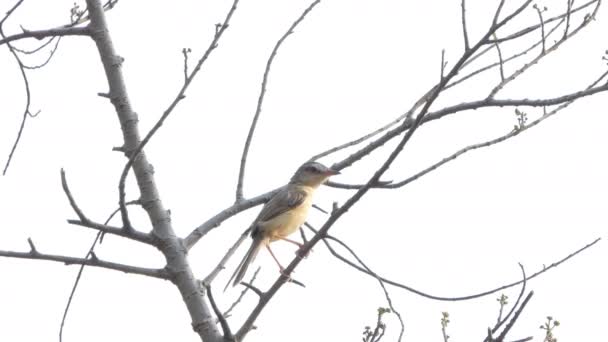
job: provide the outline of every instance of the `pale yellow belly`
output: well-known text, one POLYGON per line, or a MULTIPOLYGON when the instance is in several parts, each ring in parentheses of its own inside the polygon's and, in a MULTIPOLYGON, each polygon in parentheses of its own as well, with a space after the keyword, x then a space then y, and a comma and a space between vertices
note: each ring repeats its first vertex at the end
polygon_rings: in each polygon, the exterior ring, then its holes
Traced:
POLYGON ((264 233, 266 237, 273 241, 286 237, 297 231, 300 226, 304 223, 307 217, 309 209, 311 206, 311 201, 309 200, 303 203, 299 206, 280 215, 262 224, 264 233))

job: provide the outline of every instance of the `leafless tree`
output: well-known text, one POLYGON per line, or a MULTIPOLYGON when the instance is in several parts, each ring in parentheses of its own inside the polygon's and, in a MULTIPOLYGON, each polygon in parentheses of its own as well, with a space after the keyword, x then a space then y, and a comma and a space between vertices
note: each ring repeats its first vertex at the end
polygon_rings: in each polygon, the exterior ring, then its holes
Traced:
MULTIPOLYGON (((30 107, 29 69, 43 67, 53 56, 61 39, 84 35, 95 43, 110 89, 98 95, 113 103, 125 142, 114 150, 123 154, 126 160, 122 174, 117 181, 119 207, 113 215, 119 212, 122 224, 117 226, 94 221, 80 207, 68 184, 65 171, 61 170, 61 185, 77 218, 67 220, 69 224, 98 231, 98 239, 107 233, 155 247, 167 259, 164 268, 146 268, 103 260, 94 253, 96 239, 85 257, 46 254, 29 239, 30 250, 24 252, 1 250, 0 256, 53 261, 84 266, 92 266, 168 280, 179 290, 190 315, 194 332, 204 341, 242 341, 252 329, 259 315, 267 308, 278 291, 289 282, 298 282, 289 276, 313 247, 322 242, 335 257, 366 275, 376 279, 386 295, 388 308, 379 308, 376 326, 366 328, 363 341, 379 341, 384 335, 383 315, 389 313, 397 314, 401 323, 400 341, 405 329, 399 312, 395 310, 386 287, 391 286, 434 300, 452 301, 467 300, 497 293, 507 288, 521 285, 520 295, 505 315, 506 301, 501 301, 500 313, 494 327, 488 328, 486 341, 503 341, 532 296, 526 289, 526 282, 561 264, 599 241, 594 241, 535 273, 526 274, 522 266, 522 279, 481 293, 460 297, 439 297, 392 280, 371 270, 348 245, 330 234, 331 227, 365 195, 373 188, 397 189, 406 185, 471 151, 498 144, 528 131, 561 111, 576 101, 608 90, 608 71, 599 71, 584 89, 550 98, 500 98, 502 90, 588 27, 595 20, 601 1, 593 0, 578 5, 568 0, 562 11, 552 15, 527 0, 507 11, 504 0, 499 2, 484 31, 475 33, 476 40, 468 33, 466 3, 461 2, 463 48, 461 55, 448 63, 444 52, 437 68, 436 81, 407 111, 390 122, 359 138, 328 149, 309 158, 316 160, 347 149, 353 151, 349 156, 334 163, 333 168, 343 170, 357 163, 389 142, 396 142, 390 154, 376 165, 370 177, 359 184, 328 182, 328 186, 356 191, 343 204, 336 204, 321 227, 306 226, 314 232, 302 248, 272 285, 264 290, 257 287, 252 280, 243 284, 241 296, 228 311, 222 313, 215 300, 214 282, 241 243, 247 239, 247 230, 242 234, 217 265, 205 276, 193 273, 187 253, 211 231, 219 227, 225 220, 266 202, 278 189, 270 190, 252 197, 245 197, 243 191, 249 147, 254 136, 273 62, 283 44, 301 23, 317 9, 320 0, 313 1, 290 25, 270 52, 263 76, 257 105, 243 150, 233 204, 208 218, 186 236, 177 236, 156 184, 153 170, 145 148, 183 99, 202 67, 220 44, 239 7, 239 0, 234 0, 223 21, 215 26, 215 35, 202 55, 198 56, 193 68, 189 69, 189 58, 193 58, 192 50, 184 49, 184 81, 173 100, 150 130, 143 135, 128 94, 121 67, 122 60, 113 43, 114 32, 106 24, 106 12, 114 9, 117 1, 86 0, 86 8, 73 7, 71 23, 57 28, 7 33, 2 26, 25 1, 17 0, 0 22, 0 46, 6 47, 16 62, 23 79, 27 101, 22 111, 22 121, 4 167, 6 175, 28 120, 36 115, 30 107), (430 122, 470 110, 484 108, 500 108, 513 111, 518 123, 498 137, 464 147, 412 175, 397 181, 384 181, 383 176, 416 132, 430 122), (442 95, 488 73, 497 73, 497 81, 487 85, 487 94, 465 102, 440 106, 436 103, 442 95), (243 296, 254 294, 259 299, 240 328, 230 325, 228 318, 243 296), (132 225, 129 206, 140 206, 147 213, 152 229, 148 231, 132 225), (22 60, 22 55, 34 53, 52 44, 52 53, 42 65, 28 66, 22 60), (134 174, 140 194, 136 201, 127 201, 126 184, 129 172, 134 174), (33 39, 44 41, 39 48, 29 51, 17 48, 18 41, 33 39), (538 15, 538 23, 523 27, 517 19, 529 10, 538 15), (538 108, 543 112, 539 115, 533 114, 538 108), (347 256, 337 250, 348 251, 347 256)), ((441 330, 447 342, 448 314, 444 314, 441 330)))

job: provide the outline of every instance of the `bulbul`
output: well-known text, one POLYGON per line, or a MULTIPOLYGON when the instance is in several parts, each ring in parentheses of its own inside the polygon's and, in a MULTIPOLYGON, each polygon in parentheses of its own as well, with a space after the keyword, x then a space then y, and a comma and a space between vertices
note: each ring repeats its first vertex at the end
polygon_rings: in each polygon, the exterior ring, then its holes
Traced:
POLYGON ((253 261, 262 246, 266 247, 282 271, 284 270, 269 246, 270 242, 278 240, 284 240, 302 246, 297 242, 286 237, 295 232, 305 221, 312 203, 313 194, 317 188, 331 176, 340 173, 317 162, 306 162, 298 168, 288 184, 276 193, 264 206, 251 226, 252 243, 248 251, 229 280, 227 286, 233 280, 233 287, 241 282, 249 266, 253 261))

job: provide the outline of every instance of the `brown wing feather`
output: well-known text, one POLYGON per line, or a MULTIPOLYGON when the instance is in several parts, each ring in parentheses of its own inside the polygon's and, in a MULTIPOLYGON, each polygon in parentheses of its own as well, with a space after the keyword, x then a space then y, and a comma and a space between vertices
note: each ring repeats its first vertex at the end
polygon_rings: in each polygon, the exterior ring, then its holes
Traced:
POLYGON ((288 185, 269 200, 258 215, 254 223, 267 221, 289 210, 302 204, 307 196, 306 192, 293 185, 288 185))

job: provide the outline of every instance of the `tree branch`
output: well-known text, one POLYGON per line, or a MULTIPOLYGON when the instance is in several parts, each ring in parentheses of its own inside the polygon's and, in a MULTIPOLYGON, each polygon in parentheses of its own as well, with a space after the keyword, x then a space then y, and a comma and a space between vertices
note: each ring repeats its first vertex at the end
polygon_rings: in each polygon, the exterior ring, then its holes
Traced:
POLYGON ((166 280, 170 280, 169 275, 164 269, 156 269, 133 266, 117 263, 102 260, 93 254, 89 259, 42 253, 32 247, 33 243, 28 238, 30 245, 30 252, 20 252, 0 250, 0 256, 15 258, 39 260, 45 260, 59 262, 69 265, 78 264, 110 269, 126 273, 137 274, 166 280))
MULTIPOLYGON (((105 18, 104 10, 99 0, 86 0, 91 21, 89 25, 101 59, 109 86, 109 95, 120 122, 124 143, 123 148, 128 152, 129 162, 132 166, 140 193, 141 204, 148 216, 152 225, 154 235, 159 241, 158 246, 167 261, 166 269, 170 274, 183 299, 191 318, 193 329, 203 341, 210 342, 220 341, 222 337, 221 333, 216 325, 210 308, 205 300, 187 259, 187 253, 181 241, 176 235, 171 224, 169 213, 164 207, 156 185, 152 167, 143 151, 141 151, 140 138, 137 116, 131 106, 121 68, 122 59, 116 54, 105 18), (134 159, 136 148, 140 151, 134 159)), ((123 190, 119 202, 124 223, 128 218, 126 210, 123 190)), ((177 99, 164 114, 165 118, 178 101, 177 99)), ((194 73, 198 71, 202 63, 200 60, 194 73)), ((234 4, 232 10, 228 13, 234 13, 234 4)), ((149 132, 147 139, 151 136, 149 132)))
POLYGON ((241 212, 267 202, 275 194, 281 189, 279 188, 268 192, 249 199, 243 200, 221 211, 193 230, 184 240, 184 245, 187 250, 191 249, 196 243, 210 231, 218 226, 227 219, 241 212))
POLYGON ((10 36, 4 37, 0 41, 0 45, 6 44, 15 41, 23 39, 32 38, 39 40, 49 37, 79 36, 90 36, 90 32, 88 27, 60 27, 58 28, 47 29, 41 30, 29 30, 23 29, 23 33, 15 34, 10 36))
POLYGON ((461 0, 461 17, 463 32, 464 43, 465 49, 466 50, 470 49, 467 29, 466 22, 466 15, 465 0, 461 0))
MULTIPOLYGON (((146 135, 143 140, 139 143, 139 135, 132 145, 126 146, 126 155, 130 158, 123 169, 119 182, 119 203, 121 210, 121 215, 126 227, 129 227, 128 213, 125 206, 125 183, 128 172, 135 162, 142 154, 142 150, 162 125, 180 101, 185 97, 185 93, 191 83, 201 69, 206 60, 217 47, 220 39, 225 31, 229 27, 229 23, 237 7, 239 0, 235 0, 227 14, 223 23, 216 33, 214 38, 201 58, 200 58, 192 72, 186 79, 182 87, 172 102, 153 127, 146 135)), ((128 128, 123 127, 123 131, 128 128)), ((144 202, 144 206, 147 204, 144 202)))
MULTIPOLYGON (((333 211, 333 212, 316 235, 305 245, 301 248, 298 254, 271 287, 260 300, 236 334, 237 340, 242 340, 250 330, 258 316, 270 300, 288 279, 289 275, 297 266, 301 261, 300 255, 306 255, 315 244, 326 235, 328 231, 339 218, 343 215, 366 194, 372 186, 378 182, 380 178, 390 166, 401 152, 406 144, 422 122, 430 107, 436 99, 443 88, 458 72, 465 61, 475 53, 482 45, 486 44, 489 37, 501 27, 512 19, 527 7, 532 0, 528 0, 521 6, 503 20, 490 27, 485 35, 470 49, 465 51, 461 57, 455 64, 450 71, 440 82, 424 105, 411 127, 404 135, 397 145, 385 161, 364 186, 353 195, 340 207, 333 211)), ((407 122, 404 122, 399 128, 403 128, 407 122)))
MULTIPOLYGON (((440 296, 429 294, 389 279, 375 273, 370 273, 364 268, 347 259, 335 251, 335 250, 328 242, 324 240, 326 246, 332 255, 341 261, 355 269, 374 278, 378 277, 385 283, 411 292, 425 298, 440 301, 463 301, 482 297, 499 292, 517 285, 522 284, 524 280, 517 281, 509 284, 504 285, 494 289, 475 294, 455 297, 440 296)), ((542 269, 527 277, 524 281, 529 281, 546 272, 549 270, 558 266, 599 242, 602 238, 597 238, 597 239, 563 258, 542 269)))
POLYGON ((240 164, 239 173, 236 190, 236 202, 243 200, 243 190, 246 162, 251 142, 262 108, 262 106, 265 95, 268 78, 272 64, 278 50, 287 37, 292 34, 297 26, 303 21, 310 11, 312 11, 315 6, 320 3, 320 0, 316 0, 309 5, 302 13, 291 25, 289 28, 277 42, 274 47, 267 61, 265 70, 263 76, 260 93, 258 99, 256 110, 244 145, 240 164))
POLYGON ((225 317, 219 309, 216 303, 212 294, 211 288, 209 285, 205 285, 206 290, 209 300, 211 306, 222 328, 223 336, 225 341, 234 341, 234 337, 231 331, 228 323, 225 317))

